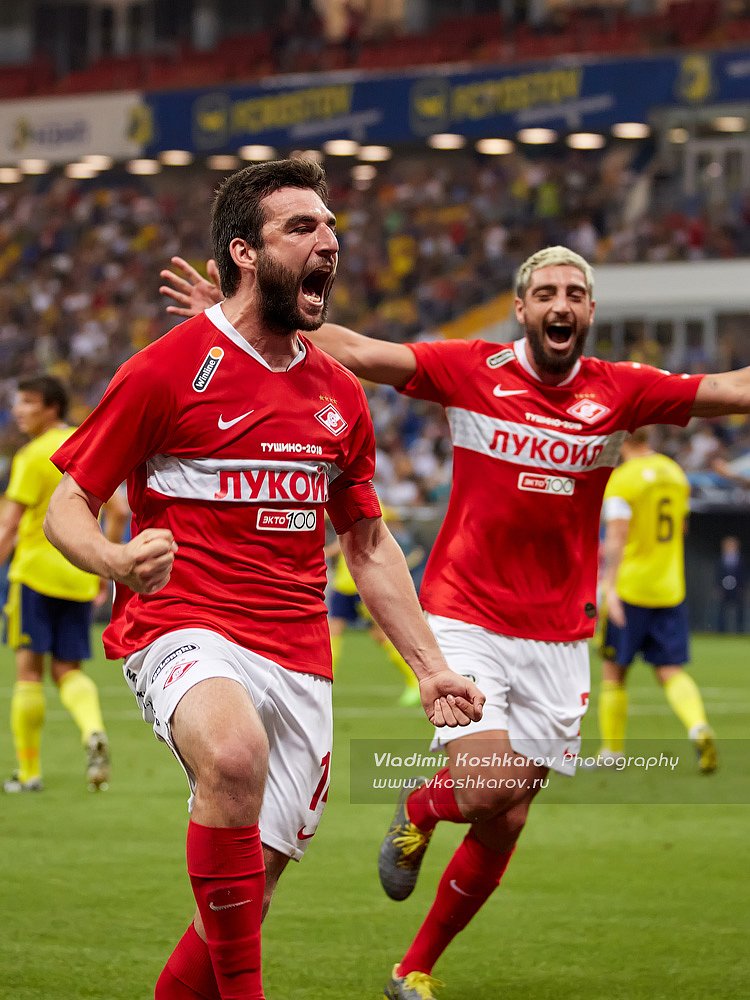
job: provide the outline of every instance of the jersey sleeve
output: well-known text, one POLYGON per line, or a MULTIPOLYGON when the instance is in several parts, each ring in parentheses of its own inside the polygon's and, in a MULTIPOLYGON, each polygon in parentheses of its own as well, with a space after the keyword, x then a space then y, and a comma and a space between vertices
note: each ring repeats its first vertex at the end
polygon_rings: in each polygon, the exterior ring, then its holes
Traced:
POLYGON ((684 426, 689 422, 696 394, 703 375, 672 374, 650 366, 620 362, 616 367, 622 379, 623 392, 627 395, 626 414, 628 419, 627 428, 632 431, 639 427, 654 423, 673 424, 684 426))
POLYGON ((358 384, 360 413, 348 441, 345 461, 340 473, 331 483, 326 510, 337 535, 345 534, 360 519, 380 517, 382 513, 372 480, 375 469, 375 437, 372 421, 363 391, 358 384))
POLYGON ((602 507, 602 516, 605 523, 614 520, 632 520, 632 509, 629 503, 622 497, 618 495, 605 496, 602 507))
POLYGON ((52 456, 52 461, 60 471, 69 473, 79 485, 102 501, 108 500, 119 486, 135 468, 160 451, 176 409, 168 380, 155 364, 142 353, 133 357, 118 370, 99 404, 80 426, 52 456))
POLYGON ((461 383, 469 348, 466 341, 444 341, 412 343, 406 345, 414 355, 418 368, 412 377, 400 391, 406 396, 433 401, 448 406, 456 389, 461 383))
POLYGON ((6 499, 26 507, 34 507, 38 502, 41 495, 41 478, 35 472, 33 457, 27 448, 23 448, 17 453, 12 462, 9 482, 5 495, 6 499))

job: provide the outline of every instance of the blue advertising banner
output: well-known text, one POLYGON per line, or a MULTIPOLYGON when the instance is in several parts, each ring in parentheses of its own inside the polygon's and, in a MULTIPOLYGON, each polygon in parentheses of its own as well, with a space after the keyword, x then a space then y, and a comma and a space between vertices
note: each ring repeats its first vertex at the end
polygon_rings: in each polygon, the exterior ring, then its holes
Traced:
POLYGON ((169 148, 187 148, 198 153, 232 152, 246 143, 261 143, 287 148, 315 146, 330 138, 351 138, 361 142, 409 142, 440 131, 457 131, 469 137, 514 136, 518 129, 529 126, 546 126, 562 130, 603 129, 618 121, 646 121, 656 108, 750 101, 750 50, 622 59, 568 58, 508 68, 487 66, 466 72, 454 66, 428 67, 398 74, 331 74, 324 76, 272 78, 257 84, 144 95, 155 128, 147 153, 169 148))

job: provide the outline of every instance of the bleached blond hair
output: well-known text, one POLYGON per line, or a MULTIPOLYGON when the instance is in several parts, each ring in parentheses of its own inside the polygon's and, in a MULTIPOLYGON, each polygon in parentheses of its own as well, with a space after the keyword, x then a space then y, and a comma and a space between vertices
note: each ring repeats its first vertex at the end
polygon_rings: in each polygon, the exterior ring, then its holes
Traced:
POLYGON ((584 276, 589 295, 593 295, 594 280, 593 271, 589 263, 580 255, 565 246, 552 246, 538 251, 528 258, 520 267, 517 272, 515 286, 517 298, 523 298, 530 282, 532 273, 538 269, 549 266, 558 265, 570 265, 579 269, 584 276))

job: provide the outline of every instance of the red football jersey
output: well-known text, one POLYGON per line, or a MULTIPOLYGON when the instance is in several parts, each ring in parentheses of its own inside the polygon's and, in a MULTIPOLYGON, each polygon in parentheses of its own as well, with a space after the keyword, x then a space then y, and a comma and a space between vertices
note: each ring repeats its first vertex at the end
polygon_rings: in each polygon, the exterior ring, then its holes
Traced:
POLYGON ((274 372, 234 328, 217 305, 183 324, 130 359, 117 372, 97 408, 52 458, 56 465, 96 497, 106 500, 126 477, 135 533, 149 527, 170 529, 179 545, 170 582, 155 595, 136 594, 118 584, 112 621, 104 635, 105 652, 111 658, 129 655, 168 631, 185 627, 205 627, 290 669, 331 677, 330 645, 325 604, 324 508, 339 534, 360 519, 381 515, 372 481, 376 454, 372 424, 362 387, 351 373, 300 336, 301 351, 286 371, 274 372))
POLYGON ((438 402, 445 407, 454 446, 453 482, 447 513, 427 565, 421 591, 422 605, 431 613, 479 625, 502 634, 545 641, 570 641, 594 634, 599 516, 604 489, 625 433, 652 422, 686 424, 701 376, 673 375, 648 366, 582 358, 562 385, 543 385, 527 360, 525 340, 503 345, 481 341, 411 344, 418 370, 403 391, 408 395, 438 402))

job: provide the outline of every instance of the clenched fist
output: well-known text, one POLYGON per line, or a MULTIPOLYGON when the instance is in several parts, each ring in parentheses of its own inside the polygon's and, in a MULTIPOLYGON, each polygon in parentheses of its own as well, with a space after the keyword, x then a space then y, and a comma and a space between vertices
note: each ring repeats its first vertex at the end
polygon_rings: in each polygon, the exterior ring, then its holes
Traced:
POLYGON ((121 546, 113 567, 113 578, 138 593, 151 594, 161 590, 168 582, 178 547, 170 530, 158 528, 148 528, 138 534, 129 542, 121 546))

